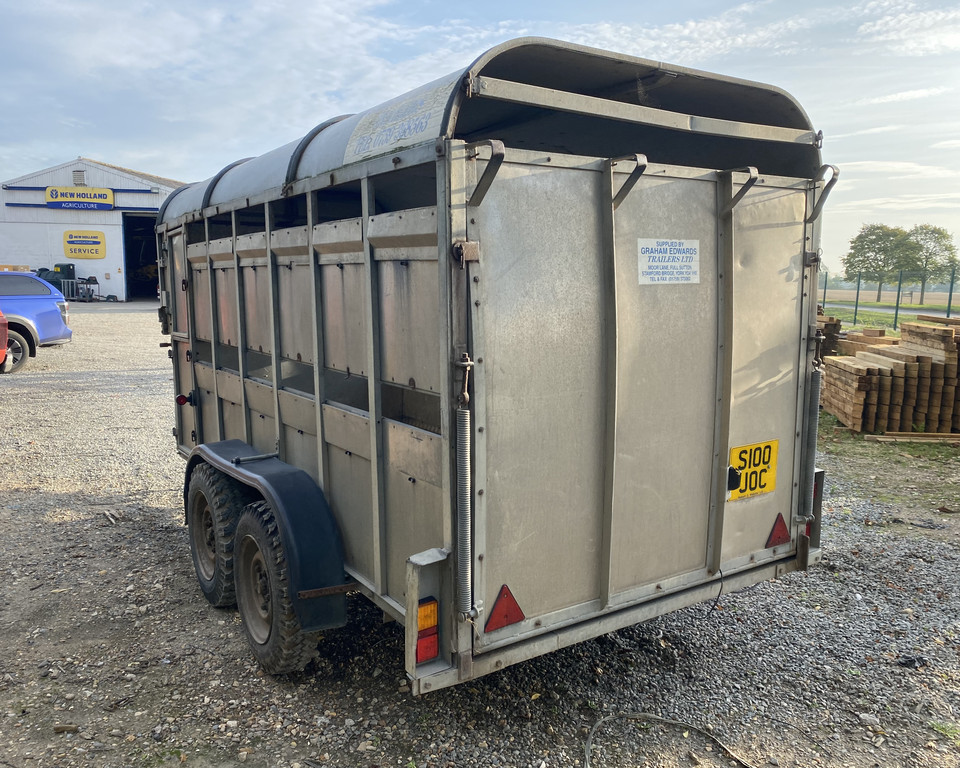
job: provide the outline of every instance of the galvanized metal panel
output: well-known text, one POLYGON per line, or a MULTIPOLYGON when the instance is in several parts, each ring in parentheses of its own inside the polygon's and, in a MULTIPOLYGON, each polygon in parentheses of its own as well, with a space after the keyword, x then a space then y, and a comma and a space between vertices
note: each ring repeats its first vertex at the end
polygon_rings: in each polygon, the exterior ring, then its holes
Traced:
POLYGON ((213 274, 214 286, 214 294, 216 298, 216 318, 218 326, 218 336, 221 343, 236 348, 239 344, 239 311, 236 300, 237 294, 237 270, 232 262, 218 261, 215 265, 213 274))
POLYGON ((436 393, 440 388, 440 367, 438 363, 437 349, 440 315, 437 265, 436 261, 386 261, 377 263, 379 278, 380 325, 382 380, 436 393))
POLYGON ((378 214, 370 218, 367 235, 370 242, 376 249, 397 248, 411 248, 421 246, 437 246, 437 211, 435 206, 378 214))
MULTIPOLYGON (((194 302, 193 330, 196 338, 205 341, 211 341, 213 337, 213 330, 212 309, 209 300, 199 300, 194 302)), ((195 297, 201 296, 205 297, 209 296, 209 288, 210 272, 205 261, 201 263, 191 263, 191 279, 193 283, 192 290, 195 297)))
POLYGON ((305 397, 281 390, 278 394, 278 400, 282 424, 312 435, 316 436, 315 402, 312 398, 305 397))
POLYGON ((599 590, 599 552, 603 470, 599 448, 603 434, 602 365, 601 223, 598 203, 601 177, 595 172, 505 163, 477 214, 471 237, 481 243, 481 261, 470 268, 480 280, 475 287, 483 329, 485 354, 475 369, 477 393, 485 399, 486 423, 476 425, 483 428, 488 472, 476 482, 484 491, 486 551, 475 554, 484 557, 485 581, 476 596, 490 607, 503 584, 508 584, 528 616, 541 615, 596 598, 599 590))
POLYGON ((343 264, 339 265, 324 265, 321 270, 322 282, 324 363, 326 367, 345 372, 366 375, 366 348, 367 326, 366 295, 364 286, 365 270, 363 264, 343 264))
POLYGON ((248 379, 244 381, 244 391, 247 404, 251 411, 257 411, 262 414, 268 415, 272 419, 274 411, 274 400, 272 387, 248 379))
POLYGON ((783 515, 786 525, 791 526, 794 483, 797 395, 799 383, 798 345, 801 333, 801 304, 803 285, 804 218, 806 195, 803 184, 790 189, 762 188, 757 184, 734 210, 734 322, 730 448, 775 440, 780 441, 775 491, 726 503, 722 557, 725 562, 763 550, 779 514, 783 515))
MULTIPOLYGON (((325 255, 355 254, 357 263, 362 261, 363 243, 362 220, 358 218, 353 218, 319 224, 313 228, 313 247, 318 254, 325 255)), ((337 259, 320 260, 326 263, 337 263, 337 259)))
POLYGON ((233 257, 233 242, 232 238, 227 237, 209 241, 207 249, 207 253, 212 260, 219 262, 232 261, 233 257))
POLYGON ((280 338, 280 353, 283 358, 309 364, 314 363, 314 325, 312 313, 309 309, 313 300, 313 279, 312 266, 305 251, 301 256, 293 257, 287 256, 279 260, 277 268, 277 285, 278 301, 281 307, 290 308, 277 314, 280 338))
POLYGON ((238 402, 227 401, 221 395, 221 409, 223 418, 224 430, 223 439, 226 440, 234 439, 245 440, 245 419, 242 407, 238 402))
POLYGON ((266 276, 267 264, 265 259, 250 259, 241 257, 242 286, 245 316, 243 321, 246 348, 268 356, 272 353, 273 345, 272 319, 273 315, 271 289, 266 276))
POLYGON ((323 489, 339 526, 343 540, 345 563, 354 575, 364 578, 368 583, 373 581, 374 561, 371 507, 371 473, 369 460, 327 442, 325 448, 328 456, 329 480, 323 489))
POLYGON ((424 550, 442 546, 444 542, 444 521, 442 513, 440 478, 440 455, 442 442, 439 436, 384 418, 383 438, 385 473, 385 538, 387 549, 386 593, 402 605, 405 601, 406 575, 406 559, 424 550))
POLYGON ((276 420, 268 413, 263 412, 251 407, 250 412, 251 444, 261 453, 271 453, 277 451, 276 420))
POLYGON ((303 430, 284 424, 281 427, 281 449, 285 462, 302 469, 306 472, 319 484, 317 457, 318 447, 316 435, 308 433, 303 430))
POLYGON ((197 395, 199 399, 199 407, 201 416, 200 421, 203 427, 202 441, 207 442, 218 439, 219 412, 217 399, 215 393, 215 373, 210 365, 198 364, 194 367, 197 383, 197 395))
MULTIPOLYGON (((618 316, 618 385, 613 512, 611 532, 611 591, 622 592, 702 568, 705 564, 715 417, 717 330, 717 232, 715 179, 678 179, 659 172, 654 176, 644 176, 615 212, 618 316), (699 282, 640 284, 640 241, 697 241, 699 245, 699 282)), ((625 175, 616 174, 615 188, 624 182, 625 175)))
POLYGON ((370 457, 369 417, 366 413, 350 409, 324 404, 323 408, 324 432, 327 442, 366 459, 370 457))
POLYGON ((186 334, 188 331, 188 317, 187 294, 183 287, 183 281, 187 280, 189 276, 184 237, 179 231, 169 241, 170 249, 172 257, 169 299, 173 302, 172 313, 173 324, 172 332, 186 334))
MULTIPOLYGON (((173 348, 176 359, 176 371, 177 375, 176 388, 176 393, 187 395, 194 391, 194 380, 192 367, 188 359, 188 353, 190 353, 190 346, 188 342, 174 338, 173 343, 173 348)), ((197 444, 197 438, 196 431, 197 427, 196 408, 190 405, 176 405, 177 418, 178 442, 181 451, 190 450, 197 444)))
POLYGON ((303 226, 274 230, 270 234, 270 249, 279 257, 306 255, 309 249, 307 226, 303 226))
POLYGON ((217 390, 221 398, 238 405, 242 399, 242 385, 240 377, 233 373, 222 370, 216 371, 217 383, 217 390))

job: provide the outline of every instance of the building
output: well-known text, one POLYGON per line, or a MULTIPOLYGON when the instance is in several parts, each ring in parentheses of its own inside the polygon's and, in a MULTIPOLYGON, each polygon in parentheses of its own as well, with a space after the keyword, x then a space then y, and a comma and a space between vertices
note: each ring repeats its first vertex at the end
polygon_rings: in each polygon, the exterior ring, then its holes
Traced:
POLYGON ((112 297, 124 301, 140 297, 157 297, 157 258, 154 226, 156 214, 166 197, 182 183, 80 157, 73 161, 3 182, 0 192, 0 268, 56 269, 57 265, 73 263, 76 279, 89 279, 93 296, 112 297))

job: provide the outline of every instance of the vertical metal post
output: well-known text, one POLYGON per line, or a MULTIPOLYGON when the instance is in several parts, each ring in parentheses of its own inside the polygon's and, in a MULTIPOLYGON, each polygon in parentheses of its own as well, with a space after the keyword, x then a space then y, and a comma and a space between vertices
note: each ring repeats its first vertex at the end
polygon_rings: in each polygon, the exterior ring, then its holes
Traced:
MULTIPOLYGON (((219 359, 219 344, 220 340, 219 327, 219 308, 216 301, 215 288, 215 274, 214 263, 210 255, 210 222, 208 218, 204 222, 204 232, 208 281, 208 298, 210 310, 210 323, 211 365, 214 373, 213 380, 213 395, 217 417, 216 430, 216 440, 224 440, 224 429, 222 403, 219 394, 219 384, 216 373, 220 368, 219 359)), ((213 435, 204 435, 205 441, 210 442, 213 435)))
MULTIPOLYGON (((471 227, 481 214, 475 208, 468 219, 468 190, 473 189, 476 181, 476 160, 468 161, 463 141, 437 141, 437 157, 438 258, 440 301, 444 318, 438 361, 444 374, 441 379, 441 423, 444 520, 451 520, 456 516, 454 506, 459 483, 457 463, 458 437, 455 433, 457 425, 457 396, 464 371, 453 363, 469 350, 477 360, 483 359, 483 323, 480 306, 471 301, 473 290, 483 291, 483 283, 470 284, 471 265, 462 269, 451 257, 453 242, 468 240, 471 227)), ((485 497, 473 492, 471 496, 473 511, 473 531, 469 549, 472 560, 470 571, 473 590, 473 607, 483 602, 486 589, 483 559, 486 549, 485 497)), ((476 491, 481 491, 486 473, 483 425, 485 412, 482 364, 474 365, 472 409, 474 417, 471 430, 476 491)), ((460 679, 472 679, 474 623, 459 615, 450 628, 460 679)), ((445 527, 445 541, 454 541, 453 551, 460 557, 460 529, 445 527)), ((481 278, 478 263, 475 276, 481 278)))
POLYGON ((323 404, 325 400, 325 388, 324 365, 325 358, 323 316, 323 284, 322 267, 314 247, 315 228, 319 217, 317 209, 317 193, 313 190, 307 194, 307 229, 308 251, 312 282, 312 315, 314 335, 314 365, 313 376, 317 450, 317 462, 318 484, 320 488, 326 490, 327 460, 323 414, 323 404))
POLYGON ((857 284, 855 300, 855 304, 853 322, 854 327, 857 323, 857 320, 859 303, 859 299, 861 286, 862 276, 862 272, 858 272, 857 284))
POLYGON ((374 553, 373 574, 374 585, 378 594, 385 594, 387 590, 387 556, 385 536, 385 514, 382 417, 379 292, 379 275, 373 247, 369 240, 369 230, 370 220, 375 211, 374 187, 368 175, 361 179, 363 249, 364 253, 365 289, 367 304, 367 355, 368 411, 369 415, 373 549, 374 553))
POLYGON ((246 351, 247 344, 246 303, 243 282, 243 272, 237 245, 239 218, 235 210, 231 214, 232 224, 232 248, 234 256, 235 282, 236 293, 235 304, 237 309, 238 327, 238 371, 241 385, 240 392, 240 405, 242 413, 244 429, 244 442, 253 445, 252 428, 246 392, 246 382, 248 374, 248 369, 246 351))
POLYGON ((829 274, 825 268, 824 273, 824 283, 821 303, 826 313, 826 308, 827 286, 829 274))
POLYGON ((602 281, 604 299, 603 304, 604 369, 603 374, 606 408, 602 456, 603 464, 603 492, 601 520, 601 546, 600 595, 601 605, 605 608, 609 603, 612 589, 611 582, 614 496, 616 460, 616 440, 618 381, 618 319, 616 269, 614 194, 614 161, 608 161, 603 164, 602 172, 600 205, 603 224, 602 281))
POLYGON ((273 216, 270 203, 265 203, 264 207, 267 268, 271 310, 269 319, 271 332, 271 367, 272 389, 275 425, 275 448, 281 460, 285 460, 286 455, 283 437, 283 428, 280 409, 279 393, 282 381, 280 338, 280 327, 281 317, 279 305, 279 296, 277 254, 272 250, 273 216))
POLYGON ((903 270, 900 270, 899 273, 897 293, 893 329, 894 331, 897 330, 898 318, 902 290, 903 270))
POLYGON ((946 317, 951 318, 952 301, 955 284, 956 274, 956 267, 953 267, 952 272, 951 270, 950 284, 948 296, 948 301, 946 313, 946 317))
POLYGON ((717 178, 718 252, 717 265, 717 350, 714 443, 712 478, 712 494, 709 515, 706 561, 709 575, 716 574, 721 563, 729 460, 730 424, 730 413, 732 382, 733 300, 733 278, 735 259, 734 208, 730 204, 734 197, 733 172, 723 172, 717 178))

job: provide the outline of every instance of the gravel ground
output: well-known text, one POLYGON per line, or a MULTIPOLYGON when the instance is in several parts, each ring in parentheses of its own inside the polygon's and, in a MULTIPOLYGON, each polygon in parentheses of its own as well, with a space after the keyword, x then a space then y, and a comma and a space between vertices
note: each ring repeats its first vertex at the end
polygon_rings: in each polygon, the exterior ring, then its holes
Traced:
MULTIPOLYGON (((235 612, 211 608, 196 587, 182 515, 180 488, 183 465, 170 434, 173 414, 171 370, 159 333, 154 304, 72 306, 73 344, 45 350, 19 374, 0 377, 0 466, 4 467, 0 505, 0 686, 0 766, 287 766, 530 766, 537 768, 584 765, 584 747, 594 725, 606 716, 643 712, 683 724, 619 717, 602 722, 592 737, 591 766, 959 766, 960 757, 960 524, 937 523, 936 537, 905 521, 902 505, 883 500, 882 485, 900 486, 917 460, 889 475, 877 468, 848 472, 840 450, 821 456, 829 474, 823 523, 824 563, 818 567, 528 662, 471 683, 418 698, 411 697, 403 676, 402 631, 360 598, 351 600, 352 625, 323 637, 321 660, 301 675, 276 680, 261 673, 251 659, 235 612), (745 762, 737 764, 713 738, 727 745, 745 762)), ((957 450, 943 449, 934 463, 953 484, 960 470, 957 450)), ((926 467, 925 504, 948 486, 926 467)))

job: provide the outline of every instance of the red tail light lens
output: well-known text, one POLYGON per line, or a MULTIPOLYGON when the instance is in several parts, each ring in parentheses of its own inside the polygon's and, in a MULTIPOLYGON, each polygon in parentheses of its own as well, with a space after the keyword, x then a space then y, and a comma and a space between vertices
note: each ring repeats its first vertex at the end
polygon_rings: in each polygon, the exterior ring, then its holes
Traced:
POLYGON ((439 656, 439 644, 438 621, 439 614, 438 602, 435 598, 429 597, 420 600, 418 608, 418 635, 416 653, 416 662, 420 664, 434 659, 439 656))

